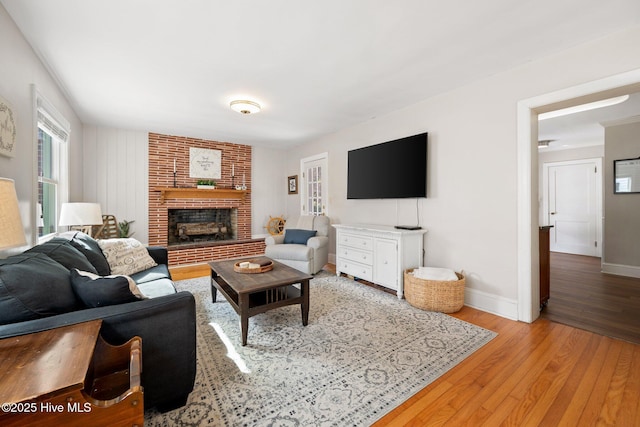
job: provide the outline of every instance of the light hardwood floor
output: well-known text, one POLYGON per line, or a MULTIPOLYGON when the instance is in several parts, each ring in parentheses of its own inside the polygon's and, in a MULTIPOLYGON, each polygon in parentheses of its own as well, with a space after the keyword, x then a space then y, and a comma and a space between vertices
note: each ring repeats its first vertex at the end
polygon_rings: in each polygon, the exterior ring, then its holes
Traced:
POLYGON ((453 316, 499 333, 496 338, 379 421, 375 426, 425 426, 450 425, 495 426, 499 425, 522 426, 582 426, 601 425, 640 426, 640 346, 542 319, 530 324, 512 321, 465 307, 453 316))
POLYGON ((378 421, 374 426, 436 426, 440 425, 499 426, 584 426, 599 425, 640 426, 640 345, 611 338, 561 324, 542 318, 531 324, 513 321, 464 306, 454 317, 497 332, 498 336, 454 368, 413 396, 407 396, 407 401, 378 421))

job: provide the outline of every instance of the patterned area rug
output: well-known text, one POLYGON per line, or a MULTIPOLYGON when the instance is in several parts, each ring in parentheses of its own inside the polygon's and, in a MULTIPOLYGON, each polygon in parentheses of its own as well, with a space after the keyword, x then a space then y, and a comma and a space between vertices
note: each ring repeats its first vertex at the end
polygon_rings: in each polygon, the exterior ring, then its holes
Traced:
POLYGON ((389 412, 491 340, 497 334, 443 314, 423 311, 392 295, 322 271, 311 281, 309 324, 302 327, 300 306, 285 307, 250 318, 247 347, 240 346, 239 317, 220 294, 215 305, 211 301, 209 277, 176 282, 177 289, 191 291, 197 299, 197 370, 195 387, 186 406, 164 414, 149 410, 144 418, 146 426, 359 426, 369 425, 389 412))

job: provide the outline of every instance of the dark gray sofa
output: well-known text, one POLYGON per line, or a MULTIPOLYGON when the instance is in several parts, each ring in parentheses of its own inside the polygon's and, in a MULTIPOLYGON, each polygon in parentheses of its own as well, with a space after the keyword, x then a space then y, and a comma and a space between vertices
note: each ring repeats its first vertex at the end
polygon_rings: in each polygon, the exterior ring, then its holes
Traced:
POLYGON ((4 338, 51 329, 62 326, 98 319, 103 319, 101 334, 109 343, 120 345, 135 336, 141 336, 143 345, 142 381, 145 408, 155 407, 161 411, 171 410, 185 404, 194 384, 196 367, 195 298, 188 292, 175 292, 169 271, 166 247, 149 247, 148 252, 158 265, 131 276, 151 298, 111 305, 88 308, 74 293, 69 272, 73 268, 85 271, 97 272, 101 276, 109 275, 108 264, 96 241, 81 232, 73 232, 36 246, 21 254, 0 260, 0 338, 4 338))

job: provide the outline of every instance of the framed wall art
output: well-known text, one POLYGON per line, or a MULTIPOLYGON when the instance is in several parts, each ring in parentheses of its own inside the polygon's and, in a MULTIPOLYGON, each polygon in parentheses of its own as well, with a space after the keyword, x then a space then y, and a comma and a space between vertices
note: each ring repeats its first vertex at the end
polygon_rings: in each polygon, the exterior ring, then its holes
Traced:
POLYGON ((640 157, 638 158, 615 160, 613 164, 614 178, 614 194, 621 194, 640 193, 640 157))
POLYGON ((0 97, 0 155, 10 157, 14 157, 15 153, 16 135, 16 123, 13 109, 9 103, 4 98, 0 97))
POLYGON ((295 175, 293 176, 289 176, 288 179, 288 194, 298 194, 298 177, 299 176, 295 175))
POLYGON ((190 178, 198 178, 221 179, 221 150, 198 148, 191 147, 189 150, 190 156, 189 170, 190 172, 190 178))

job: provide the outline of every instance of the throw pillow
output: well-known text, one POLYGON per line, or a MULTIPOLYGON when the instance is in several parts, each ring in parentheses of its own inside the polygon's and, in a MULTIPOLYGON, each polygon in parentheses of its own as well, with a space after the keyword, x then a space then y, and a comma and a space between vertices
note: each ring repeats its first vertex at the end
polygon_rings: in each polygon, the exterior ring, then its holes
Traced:
POLYGON ((140 242, 132 238, 123 238, 121 239, 112 239, 98 240, 101 249, 106 258, 111 270, 111 274, 120 275, 131 275, 158 265, 149 254, 145 246, 140 242))
POLYGON ((71 269, 71 283, 74 291, 80 300, 84 303, 86 307, 92 308, 125 303, 136 301, 145 297, 138 288, 134 280, 127 276, 121 275, 99 276, 93 273, 81 271, 77 269, 71 269))
POLYGON ((76 268, 80 270, 97 273, 97 271, 84 254, 74 247, 67 239, 61 238, 53 238, 53 239, 33 247, 24 252, 27 253, 33 253, 37 252, 45 254, 68 269, 76 268))
POLYGON ((299 244, 306 245, 308 240, 316 235, 317 231, 315 230, 293 229, 285 229, 284 244, 299 244))
POLYGON ((58 237, 67 239, 78 250, 85 255, 85 256, 94 267, 98 274, 102 275, 106 275, 110 274, 109 265, 97 241, 87 234, 77 231, 68 231, 70 232, 59 233, 58 237))

